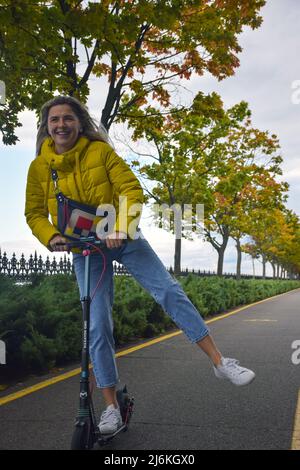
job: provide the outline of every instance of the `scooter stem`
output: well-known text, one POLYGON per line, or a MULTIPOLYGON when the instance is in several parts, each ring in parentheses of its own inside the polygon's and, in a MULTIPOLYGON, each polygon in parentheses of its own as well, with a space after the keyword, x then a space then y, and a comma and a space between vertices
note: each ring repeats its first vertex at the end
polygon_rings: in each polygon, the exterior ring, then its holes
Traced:
POLYGON ((88 398, 89 392, 89 336, 90 314, 90 305, 91 301, 90 296, 90 250, 84 250, 85 262, 85 268, 84 289, 83 296, 81 300, 83 308, 83 334, 82 357, 81 369, 80 392, 80 411, 81 417, 85 416, 89 416, 89 402, 88 398))

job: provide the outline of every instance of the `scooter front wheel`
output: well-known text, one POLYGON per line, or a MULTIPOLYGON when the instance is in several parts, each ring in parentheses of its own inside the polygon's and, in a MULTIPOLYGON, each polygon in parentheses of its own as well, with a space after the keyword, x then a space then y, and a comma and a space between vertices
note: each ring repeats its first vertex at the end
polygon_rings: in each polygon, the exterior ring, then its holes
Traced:
POLYGON ((95 441, 94 439, 93 432, 93 427, 90 422, 86 421, 83 423, 77 423, 74 430, 71 443, 71 450, 88 450, 92 449, 95 441))

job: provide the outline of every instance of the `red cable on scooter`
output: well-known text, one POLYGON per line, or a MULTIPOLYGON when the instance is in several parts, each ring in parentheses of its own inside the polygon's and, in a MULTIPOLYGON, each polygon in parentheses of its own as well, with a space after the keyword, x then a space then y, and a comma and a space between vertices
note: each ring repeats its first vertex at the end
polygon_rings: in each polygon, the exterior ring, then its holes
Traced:
MULTIPOLYGON (((93 299, 98 288, 100 287, 101 281, 106 269, 106 259, 105 255, 102 251, 102 250, 92 243, 88 242, 84 242, 88 245, 91 246, 97 251, 100 253, 103 259, 103 268, 96 286, 92 295, 91 296, 91 303, 93 299)), ((82 253, 83 255, 84 251, 84 249, 82 253)))

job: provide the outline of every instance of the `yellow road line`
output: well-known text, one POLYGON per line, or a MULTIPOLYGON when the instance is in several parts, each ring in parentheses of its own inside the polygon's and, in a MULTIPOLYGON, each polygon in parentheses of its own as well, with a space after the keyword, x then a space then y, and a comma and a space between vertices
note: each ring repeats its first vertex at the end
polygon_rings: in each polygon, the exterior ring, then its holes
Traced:
POLYGON ((178 331, 162 336, 136 346, 130 348, 120 352, 116 353, 116 358, 121 357, 129 354, 134 352, 152 345, 158 343, 176 336, 182 334, 182 330, 178 330, 178 331))
POLYGON ((54 384, 72 377, 80 373, 81 368, 79 368, 47 380, 21 390, 20 391, 6 396, 2 398, 0 398, 0 406, 8 403, 17 399, 25 396, 35 392, 49 386, 54 384))
POLYGON ((294 422, 294 426, 292 440, 292 445, 291 450, 300 450, 300 391, 299 389, 298 396, 298 401, 296 409, 295 417, 294 422))
MULTIPOLYGON (((81 369, 77 368, 69 372, 62 374, 58 376, 39 383, 21 390, 18 392, 10 394, 1 398, 0 399, 0 406, 6 404, 10 402, 28 395, 37 391, 75 376, 79 374, 81 369)), ((155 339, 116 353, 116 358, 121 357, 129 354, 141 349, 143 349, 152 345, 158 343, 176 336, 183 333, 181 330, 165 335, 155 339)), ((269 301, 295 291, 295 290, 284 293, 244 306, 231 312, 206 321, 206 324, 208 324, 216 322, 236 314, 244 310, 267 301, 269 301)))

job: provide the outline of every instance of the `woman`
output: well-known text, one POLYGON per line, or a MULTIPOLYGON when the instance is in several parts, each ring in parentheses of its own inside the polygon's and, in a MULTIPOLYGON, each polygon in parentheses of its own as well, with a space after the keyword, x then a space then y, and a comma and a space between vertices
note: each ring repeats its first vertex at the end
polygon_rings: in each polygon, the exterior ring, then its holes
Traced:
MULTIPOLYGON (((27 182, 25 216, 33 234, 51 251, 65 251, 67 246, 61 245, 67 241, 57 229, 57 201, 55 197, 54 185, 51 179, 51 169, 57 170, 61 192, 66 196, 78 201, 97 207, 101 204, 115 204, 117 212, 117 217, 114 229, 105 239, 106 246, 103 250, 106 260, 106 269, 101 283, 91 304, 90 353, 97 385, 102 391, 107 408, 101 415, 99 427, 101 432, 108 434, 115 432, 122 423, 116 397, 116 387, 118 376, 115 360, 115 348, 113 336, 112 308, 113 300, 113 278, 112 261, 116 260, 124 265, 136 280, 146 289, 171 317, 192 343, 196 343, 211 359, 216 377, 229 380, 236 385, 247 385, 256 377, 253 371, 238 366, 238 361, 223 357, 217 348, 201 316, 185 294, 180 286, 168 272, 143 236, 135 237, 129 231, 129 224, 134 221, 132 216, 128 216, 127 225, 120 223, 121 209, 115 203, 119 195, 127 198, 128 209, 136 203, 143 204, 143 195, 141 187, 136 177, 124 161, 118 156, 107 142, 106 132, 97 129, 85 106, 72 97, 59 96, 43 105, 37 139, 37 156, 30 165, 27 182), (51 222, 47 219, 50 212, 51 222)), ((103 265, 103 257, 98 253, 91 256, 91 290, 97 285, 103 265)), ((81 254, 73 253, 73 260, 79 289, 82 294, 84 279, 84 258, 81 254)))

